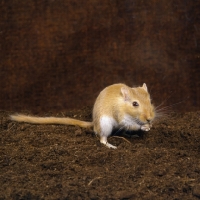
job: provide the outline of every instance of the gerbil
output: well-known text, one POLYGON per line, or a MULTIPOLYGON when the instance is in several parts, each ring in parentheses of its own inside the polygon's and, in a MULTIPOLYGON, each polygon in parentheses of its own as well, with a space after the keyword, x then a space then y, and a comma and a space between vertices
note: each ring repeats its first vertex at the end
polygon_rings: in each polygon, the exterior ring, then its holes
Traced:
POLYGON ((122 128, 128 130, 132 130, 136 131, 138 130, 149 131, 152 125, 152 122, 155 116, 154 106, 151 103, 150 96, 148 92, 145 82, 142 87, 138 87, 132 88, 124 84, 114 84, 107 87, 101 91, 96 100, 93 109, 93 122, 82 121, 70 118, 43 117, 35 117, 23 115, 11 115, 10 118, 15 121, 21 122, 25 122, 37 124, 58 124, 77 125, 81 127, 92 127, 93 125, 94 132, 100 136, 100 142, 110 148, 118 148, 107 142, 107 138, 111 135, 113 129, 117 129, 122 128))

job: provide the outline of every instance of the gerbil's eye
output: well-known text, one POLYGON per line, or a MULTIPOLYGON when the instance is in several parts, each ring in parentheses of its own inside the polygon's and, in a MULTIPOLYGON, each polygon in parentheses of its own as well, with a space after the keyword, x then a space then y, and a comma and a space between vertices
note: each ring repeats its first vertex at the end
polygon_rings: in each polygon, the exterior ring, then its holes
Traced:
POLYGON ((135 107, 139 106, 138 102, 135 101, 131 104, 135 107))

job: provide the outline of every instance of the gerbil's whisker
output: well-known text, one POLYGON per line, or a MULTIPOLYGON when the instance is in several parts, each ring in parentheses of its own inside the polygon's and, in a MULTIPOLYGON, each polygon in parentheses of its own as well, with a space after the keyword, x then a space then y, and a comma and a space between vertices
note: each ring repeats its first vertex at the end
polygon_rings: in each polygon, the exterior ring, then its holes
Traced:
POLYGON ((135 118, 134 121, 138 124, 143 125, 143 124, 139 119, 135 118))
POLYGON ((171 105, 163 107, 164 108, 156 109, 159 107, 155 108, 156 113, 157 112, 162 111, 168 110, 167 109, 171 108, 176 105, 182 103, 184 101, 180 101, 180 102, 175 103, 171 105))
POLYGON ((169 114, 172 113, 172 109, 174 106, 179 104, 185 101, 185 100, 178 102, 168 106, 162 107, 160 109, 161 104, 162 106, 164 102, 163 102, 158 106, 155 108, 155 119, 153 120, 157 121, 162 118, 163 120, 163 118, 167 118, 171 115, 169 114))
POLYGON ((164 106, 164 103, 168 100, 169 100, 173 93, 170 93, 172 94, 159 105, 156 107, 155 106, 155 110, 162 106, 163 104, 164 106))
POLYGON ((170 97, 165 100, 159 105, 156 107, 155 106, 155 111, 158 112, 163 111, 164 109, 164 111, 168 109, 173 107, 173 106, 177 105, 186 101, 189 97, 187 97, 183 100, 179 102, 175 103, 171 105, 160 108, 171 96, 170 94, 170 97))
POLYGON ((117 130, 114 135, 115 135, 125 128, 125 126, 123 126, 117 130))

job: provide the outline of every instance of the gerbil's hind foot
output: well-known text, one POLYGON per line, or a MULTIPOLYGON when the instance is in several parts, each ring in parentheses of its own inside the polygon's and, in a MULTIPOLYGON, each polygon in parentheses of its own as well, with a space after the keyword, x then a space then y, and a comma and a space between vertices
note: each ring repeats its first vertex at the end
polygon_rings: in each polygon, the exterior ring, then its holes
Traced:
POLYGON ((100 142, 106 146, 106 147, 110 148, 117 149, 117 147, 109 143, 108 144, 107 137, 101 137, 100 142))
POLYGON ((109 148, 117 149, 117 147, 107 142, 105 145, 109 148))

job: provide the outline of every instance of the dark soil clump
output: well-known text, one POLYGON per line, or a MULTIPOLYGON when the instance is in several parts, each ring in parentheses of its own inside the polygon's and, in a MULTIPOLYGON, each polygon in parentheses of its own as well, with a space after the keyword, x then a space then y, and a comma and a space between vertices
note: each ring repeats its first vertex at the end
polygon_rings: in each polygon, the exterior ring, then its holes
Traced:
MULTIPOLYGON (((62 125, 33 125, 25 123, 19 123, 10 121, 8 115, 11 113, 2 111, 0 114, 0 132, 1 136, 0 153, 0 168, 1 172, 0 185, 0 199, 112 199, 178 199, 200 199, 200 112, 179 113, 171 114, 169 118, 155 123, 150 132, 144 133, 138 133, 139 137, 127 137, 129 136, 112 137, 108 138, 109 142, 118 147, 116 150, 106 148, 104 145, 100 144, 99 140, 91 130, 78 127, 62 125)), ((91 121, 91 108, 62 113, 53 116, 67 116, 85 120, 91 121)), ((53 113, 49 113, 43 116, 51 115, 53 113)))

